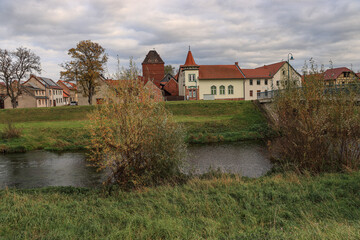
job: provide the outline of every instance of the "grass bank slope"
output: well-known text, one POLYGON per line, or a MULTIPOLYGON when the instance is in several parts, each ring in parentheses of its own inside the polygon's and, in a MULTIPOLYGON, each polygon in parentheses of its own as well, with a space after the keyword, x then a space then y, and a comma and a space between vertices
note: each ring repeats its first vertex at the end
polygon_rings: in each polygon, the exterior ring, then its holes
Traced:
MULTIPOLYGON (((0 139, 0 152, 18 152, 38 149, 55 150, 77 150, 84 149, 89 140, 89 135, 87 129, 88 120, 87 122, 88 115, 94 108, 94 106, 66 106, 68 107, 19 109, 0 110, 0 131, 5 128, 7 123, 13 123, 24 131, 20 138, 10 139, 0 139)), ((186 102, 169 102, 165 103, 166 108, 174 114, 175 120, 184 125, 187 132, 187 142, 192 143, 222 142, 263 139, 270 131, 265 119, 261 113, 251 102, 245 101, 188 101, 186 102)))
POLYGON ((95 190, 65 187, 25 190, 0 190, 0 238, 9 239, 252 239, 358 239, 360 235, 360 173, 351 174, 331 174, 315 177, 298 176, 293 174, 269 176, 258 179, 245 179, 237 177, 224 177, 204 179, 195 179, 184 185, 172 187, 166 186, 128 193, 121 192, 108 196, 99 190, 95 190))

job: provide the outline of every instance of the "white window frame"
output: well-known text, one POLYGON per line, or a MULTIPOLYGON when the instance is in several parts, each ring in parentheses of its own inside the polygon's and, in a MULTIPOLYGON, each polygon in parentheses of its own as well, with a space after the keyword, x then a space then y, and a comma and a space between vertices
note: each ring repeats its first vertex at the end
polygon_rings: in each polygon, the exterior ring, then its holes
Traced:
POLYGON ((211 95, 217 95, 217 89, 215 85, 211 86, 211 95))
POLYGON ((234 93, 234 89, 233 85, 229 85, 228 88, 228 93, 229 95, 233 95, 234 93))
POLYGON ((219 88, 219 94, 221 95, 225 95, 225 86, 223 85, 222 84, 219 88))

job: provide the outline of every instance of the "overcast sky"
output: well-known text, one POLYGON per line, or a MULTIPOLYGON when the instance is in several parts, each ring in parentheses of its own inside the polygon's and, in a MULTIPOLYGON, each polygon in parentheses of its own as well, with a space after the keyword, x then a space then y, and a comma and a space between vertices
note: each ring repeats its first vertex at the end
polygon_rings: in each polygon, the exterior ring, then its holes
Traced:
POLYGON ((352 0, 239 0, 148 0, 144 1, 96 0, 0 0, 0 48, 12 50, 20 46, 31 48, 41 59, 43 72, 42 76, 58 80, 61 69, 59 64, 70 60, 66 52, 80 41, 89 39, 102 45, 110 56, 107 65, 109 75, 115 71, 117 54, 122 65, 128 65, 129 56, 133 56, 139 68, 148 51, 155 48, 166 64, 177 66, 184 63, 189 44, 197 64, 232 64, 237 60, 241 68, 250 68, 272 63, 287 59, 290 51, 296 60, 289 62, 300 71, 305 61, 311 57, 328 67, 330 58, 335 66, 351 67, 355 71, 360 71, 360 0, 352 0))

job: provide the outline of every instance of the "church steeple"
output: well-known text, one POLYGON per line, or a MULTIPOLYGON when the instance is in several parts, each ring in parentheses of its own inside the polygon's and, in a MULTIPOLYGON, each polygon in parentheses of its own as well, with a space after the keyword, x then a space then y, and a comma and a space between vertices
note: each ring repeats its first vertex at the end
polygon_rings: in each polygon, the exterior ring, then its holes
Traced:
POLYGON ((187 56, 184 66, 198 66, 195 62, 191 51, 190 49, 190 45, 189 48, 189 50, 187 56))

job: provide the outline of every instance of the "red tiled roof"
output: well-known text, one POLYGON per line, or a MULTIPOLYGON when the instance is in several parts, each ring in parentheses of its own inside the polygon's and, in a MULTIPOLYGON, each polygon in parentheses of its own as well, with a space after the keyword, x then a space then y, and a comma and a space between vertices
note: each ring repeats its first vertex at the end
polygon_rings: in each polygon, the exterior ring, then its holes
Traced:
POLYGON ((244 74, 246 78, 271 78, 271 74, 270 74, 268 69, 264 69, 262 68, 260 69, 241 69, 244 74))
POLYGON ((254 69, 259 69, 259 70, 263 69, 267 71, 271 76, 271 77, 275 75, 279 70, 286 62, 287 61, 283 61, 281 62, 280 62, 268 65, 265 65, 261 67, 256 68, 254 69))
POLYGON ((183 66, 198 66, 195 62, 191 52, 189 49, 185 63, 183 66))
POLYGON ((326 70, 324 73, 324 80, 330 80, 337 79, 340 74, 344 72, 351 72, 351 70, 345 67, 341 67, 339 68, 335 68, 326 70))
POLYGON ((64 91, 66 90, 63 90, 63 97, 65 98, 67 98, 71 95, 69 94, 66 92, 64 91))
POLYGON ((356 74, 360 79, 360 73, 356 73, 356 74))
POLYGON ((199 70, 199 79, 239 79, 239 78, 243 79, 244 77, 243 75, 237 67, 236 65, 200 65, 199 70))

